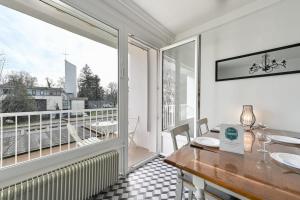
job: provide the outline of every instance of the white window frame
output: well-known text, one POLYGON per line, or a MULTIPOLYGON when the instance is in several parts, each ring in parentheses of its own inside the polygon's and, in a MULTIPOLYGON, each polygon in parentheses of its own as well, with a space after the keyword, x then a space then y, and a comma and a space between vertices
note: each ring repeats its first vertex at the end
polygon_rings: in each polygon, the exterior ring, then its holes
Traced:
POLYGON ((42 0, 44 1, 30 0, 24 1, 20 0, 8 1, 0 0, 0 4, 1 4, 29 15, 42 16, 54 14, 52 13, 43 13, 45 6, 50 6, 59 7, 59 9, 76 15, 80 14, 84 21, 96 23, 100 21, 117 30, 118 30, 118 67, 119 103, 119 125, 118 123, 119 136, 117 139, 109 140, 102 143, 94 144, 50 155, 45 156, 0 169, 0 178, 1 176, 0 188, 1 188, 32 177, 64 166, 86 158, 112 150, 118 150, 120 153, 120 174, 127 174, 128 159, 127 161, 128 149, 128 115, 127 117, 128 109, 128 53, 128 31, 126 30, 126 26, 119 22, 114 21, 110 22, 103 20, 96 19, 77 9, 71 7, 57 0, 42 0))
POLYGON ((199 57, 200 47, 199 43, 200 39, 200 36, 196 36, 192 37, 172 44, 168 46, 164 47, 160 49, 159 58, 159 68, 158 73, 159 71, 158 78, 159 84, 158 95, 158 141, 159 153, 163 153, 162 144, 163 146, 162 142, 163 134, 167 132, 167 130, 162 130, 162 99, 163 98, 162 93, 163 86, 162 82, 163 70, 163 51, 177 47, 191 42, 195 42, 195 81, 194 79, 195 87, 195 102, 194 123, 194 133, 193 137, 196 137, 198 129, 196 121, 199 119, 200 107, 199 109, 198 103, 200 100, 200 96, 198 96, 198 92, 200 88, 199 80, 200 78, 200 72, 199 57))

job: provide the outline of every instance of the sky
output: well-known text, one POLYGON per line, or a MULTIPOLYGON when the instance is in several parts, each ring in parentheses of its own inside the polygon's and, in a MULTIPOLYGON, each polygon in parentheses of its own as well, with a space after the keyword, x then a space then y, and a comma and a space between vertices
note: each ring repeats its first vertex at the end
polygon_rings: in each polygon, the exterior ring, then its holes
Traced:
POLYGON ((65 51, 67 60, 77 66, 77 79, 79 76, 81 68, 87 64, 91 67, 92 71, 99 76, 101 80, 100 85, 106 87, 110 81, 117 82, 118 74, 118 53, 117 49, 102 44, 42 21, 32 17, 6 7, 0 5, 0 54, 5 54, 6 62, 2 75, 3 77, 12 71, 26 71, 38 79, 38 86, 46 86, 46 77, 50 78, 56 82, 60 77, 64 77, 64 67, 65 51))

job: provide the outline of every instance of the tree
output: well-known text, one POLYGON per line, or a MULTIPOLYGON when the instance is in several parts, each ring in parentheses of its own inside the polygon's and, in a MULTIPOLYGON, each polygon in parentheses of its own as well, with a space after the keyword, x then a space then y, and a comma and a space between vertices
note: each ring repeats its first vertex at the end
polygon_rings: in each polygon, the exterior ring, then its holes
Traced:
POLYGON ((173 70, 170 66, 166 65, 165 69, 164 67, 163 84, 163 105, 174 105, 175 103, 175 91, 176 83, 175 85, 176 80, 175 79, 176 75, 175 74, 175 70, 173 70))
POLYGON ((31 76, 31 75, 26 72, 11 72, 13 73, 7 75, 5 81, 6 79, 5 85, 9 87, 11 91, 7 93, 2 103, 2 112, 26 112, 35 111, 36 109, 36 105, 34 99, 30 96, 28 95, 27 90, 28 87, 32 87, 34 86, 36 82, 36 78, 31 76))
POLYGON ((48 77, 44 78, 46 79, 48 89, 49 88, 51 88, 55 86, 54 83, 54 81, 48 77))
POLYGON ((79 97, 85 97, 89 99, 90 100, 102 100, 104 95, 104 90, 100 85, 100 78, 92 72, 91 68, 87 65, 86 65, 82 68, 78 82, 79 91, 78 94, 79 97))
POLYGON ((117 83, 113 82, 110 82, 107 87, 106 94, 106 100, 110 102, 111 102, 114 107, 117 105, 118 99, 118 87, 117 83))
POLYGON ((28 87, 32 87, 36 86, 37 80, 37 78, 36 77, 32 77, 29 73, 24 71, 19 71, 21 72, 11 72, 11 73, 6 75, 4 79, 4 84, 11 86, 22 85, 23 85, 28 88, 28 87))
POLYGON ((57 81, 56 87, 57 86, 59 88, 65 88, 65 77, 59 77, 57 81))
POLYGON ((2 83, 2 75, 4 67, 6 63, 6 58, 4 53, 0 53, 0 83, 2 83))

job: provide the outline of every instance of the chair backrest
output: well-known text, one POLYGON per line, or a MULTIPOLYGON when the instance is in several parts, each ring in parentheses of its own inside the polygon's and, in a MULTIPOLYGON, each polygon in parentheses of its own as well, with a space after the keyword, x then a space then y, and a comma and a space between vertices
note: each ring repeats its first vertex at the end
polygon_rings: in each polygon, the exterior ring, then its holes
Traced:
POLYGON ((208 119, 206 118, 204 118, 197 121, 198 135, 196 136, 202 136, 202 135, 207 133, 209 132, 208 123, 208 119))
POLYGON ((77 143, 78 141, 78 143, 83 141, 78 135, 74 126, 69 123, 67 125, 68 132, 73 138, 77 143))
POLYGON ((128 133, 135 133, 139 123, 140 119, 139 115, 137 118, 128 118, 128 133))
POLYGON ((170 130, 171 135, 173 144, 173 147, 174 151, 178 150, 178 145, 177 141, 176 136, 181 135, 186 137, 188 143, 190 143, 189 126, 188 124, 183 124, 185 125, 181 125, 174 128, 170 130))

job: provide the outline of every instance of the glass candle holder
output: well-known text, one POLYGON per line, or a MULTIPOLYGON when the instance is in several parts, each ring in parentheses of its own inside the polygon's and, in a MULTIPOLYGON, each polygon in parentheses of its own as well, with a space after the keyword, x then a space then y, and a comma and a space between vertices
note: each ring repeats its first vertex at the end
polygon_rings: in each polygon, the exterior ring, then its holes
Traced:
POLYGON ((251 105, 243 105, 243 110, 241 116, 240 115, 240 120, 241 124, 245 127, 249 127, 250 130, 251 128, 254 124, 256 120, 255 116, 253 112, 253 106, 251 105))

